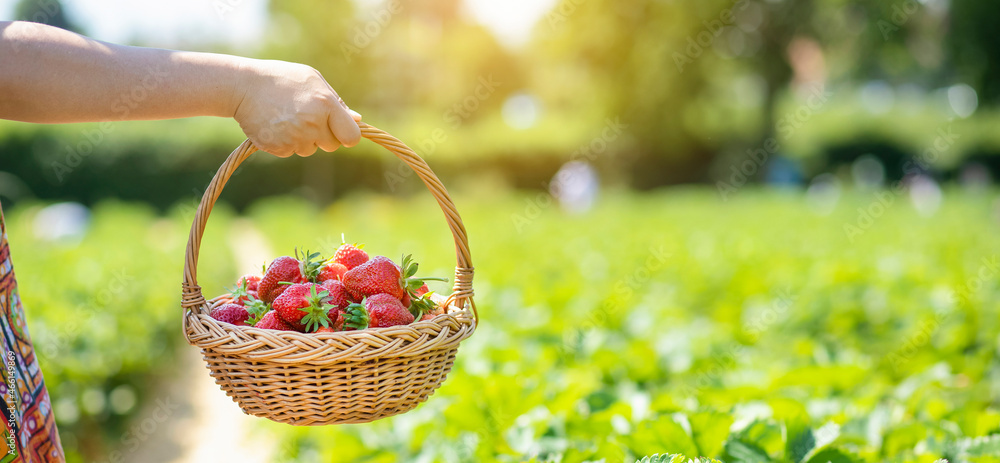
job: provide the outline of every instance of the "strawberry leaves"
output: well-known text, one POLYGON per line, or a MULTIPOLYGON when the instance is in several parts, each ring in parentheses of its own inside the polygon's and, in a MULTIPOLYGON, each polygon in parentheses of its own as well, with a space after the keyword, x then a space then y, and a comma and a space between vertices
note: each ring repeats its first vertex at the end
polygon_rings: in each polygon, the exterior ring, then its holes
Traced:
POLYGON ((449 279, 437 277, 414 277, 420 265, 412 259, 412 255, 403 255, 401 262, 401 286, 408 291, 415 291, 421 287, 426 281, 440 281, 447 282, 449 279))
POLYGON ((317 286, 313 286, 310 290, 310 296, 307 298, 308 306, 297 309, 305 313, 301 321, 305 325, 307 332, 312 332, 317 330, 321 327, 330 327, 329 318, 329 311, 335 307, 325 301, 330 295, 328 290, 317 291, 317 286))
POLYGON ((412 298, 409 310, 414 316, 417 321, 425 314, 431 312, 437 308, 437 304, 430 299, 430 295, 434 293, 429 292, 421 296, 412 298))
POLYGON ((426 281, 442 281, 447 282, 448 280, 444 278, 432 277, 415 277, 420 265, 412 259, 412 255, 404 255, 401 260, 401 276, 400 280, 402 288, 409 294, 411 301, 409 309, 411 313, 418 320, 426 313, 433 311, 437 308, 437 304, 430 299, 430 292, 420 295, 416 292, 424 285, 426 281))
POLYGON ((325 260, 319 252, 310 253, 307 249, 303 251, 301 257, 297 247, 295 250, 295 257, 301 261, 301 272, 307 281, 315 283, 317 282, 317 277, 325 260))
POLYGON ((234 302, 238 302, 241 303, 245 300, 249 300, 252 296, 248 293, 248 281, 245 279, 241 279, 241 284, 230 291, 231 296, 234 302))
POLYGON ((356 303, 352 303, 345 309, 344 318, 344 327, 356 330, 362 330, 368 328, 370 322, 370 318, 367 310, 362 304, 356 303))
POLYGON ((262 319, 265 314, 271 310, 271 308, 269 304, 259 299, 250 296, 250 298, 244 306, 250 316, 246 324, 253 326, 262 319))

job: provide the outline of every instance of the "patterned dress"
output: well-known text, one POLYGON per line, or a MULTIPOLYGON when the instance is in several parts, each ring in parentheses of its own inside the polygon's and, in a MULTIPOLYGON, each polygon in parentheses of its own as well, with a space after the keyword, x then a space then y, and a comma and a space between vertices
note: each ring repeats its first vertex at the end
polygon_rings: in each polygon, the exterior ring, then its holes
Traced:
POLYGON ((2 212, 0 210, 0 331, 3 337, 0 347, 3 361, 0 390, 5 400, 3 411, 3 444, 0 448, 0 463, 17 462, 31 463, 42 462, 61 462, 65 460, 59 438, 50 401, 27 328, 23 308, 18 294, 2 212))

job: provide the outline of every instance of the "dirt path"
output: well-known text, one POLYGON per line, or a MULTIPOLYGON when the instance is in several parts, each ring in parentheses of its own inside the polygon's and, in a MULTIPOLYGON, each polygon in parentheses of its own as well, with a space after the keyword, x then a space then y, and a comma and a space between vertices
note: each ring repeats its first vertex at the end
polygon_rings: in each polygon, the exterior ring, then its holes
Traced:
MULTIPOLYGON (((184 463, 221 462, 262 463, 271 461, 277 450, 275 443, 255 436, 251 432, 261 419, 245 415, 234 402, 221 391, 209 374, 198 350, 184 346, 182 350, 176 376, 158 392, 158 397, 147 402, 122 440, 122 461, 130 463, 184 463)), ((272 255, 265 237, 247 221, 237 219, 232 226, 232 253, 236 258, 235 267, 242 272, 258 271, 260 265, 272 255)))

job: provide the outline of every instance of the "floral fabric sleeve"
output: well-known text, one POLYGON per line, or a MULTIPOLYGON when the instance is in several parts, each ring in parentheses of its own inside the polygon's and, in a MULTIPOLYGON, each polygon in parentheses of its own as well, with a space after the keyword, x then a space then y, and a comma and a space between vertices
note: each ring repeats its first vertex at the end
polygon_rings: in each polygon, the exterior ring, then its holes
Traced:
POLYGON ((0 347, 3 363, 0 385, 0 393, 4 398, 3 415, 4 445, 0 447, 0 463, 17 462, 31 463, 40 462, 61 462, 65 460, 59 438, 50 401, 27 328, 23 309, 18 293, 2 211, 0 211, 0 332, 3 338, 0 347))

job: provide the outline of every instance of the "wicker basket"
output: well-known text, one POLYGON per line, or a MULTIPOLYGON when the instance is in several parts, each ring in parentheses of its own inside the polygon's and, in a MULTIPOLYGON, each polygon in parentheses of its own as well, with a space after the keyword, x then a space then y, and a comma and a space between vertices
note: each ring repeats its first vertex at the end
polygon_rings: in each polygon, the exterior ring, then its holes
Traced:
POLYGON ((226 182, 241 163, 257 150, 249 140, 243 142, 227 159, 213 178, 198 207, 187 245, 182 298, 184 332, 189 344, 199 347, 215 382, 248 414, 294 425, 318 425, 368 422, 408 411, 427 399, 441 384, 452 366, 459 344, 473 333, 478 322, 472 287, 473 270, 466 231, 459 215, 445 188, 423 159, 404 144, 384 131, 359 122, 363 136, 386 148, 405 162, 418 174, 440 205, 454 238, 457 260, 453 292, 443 303, 445 313, 427 321, 417 321, 409 325, 344 332, 310 334, 237 326, 216 320, 208 316, 212 307, 223 302, 221 297, 206 301, 197 282, 197 267, 200 244, 208 217, 226 182))

